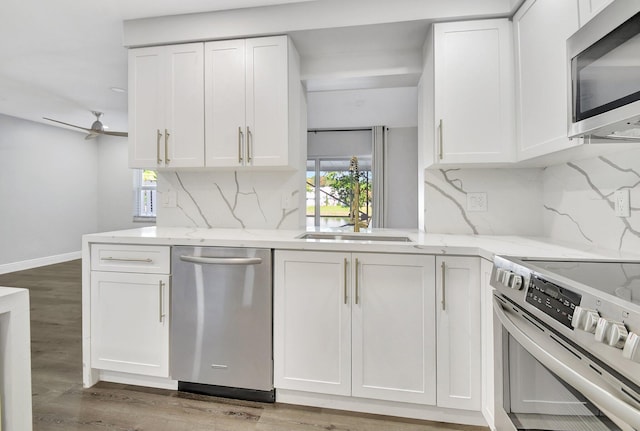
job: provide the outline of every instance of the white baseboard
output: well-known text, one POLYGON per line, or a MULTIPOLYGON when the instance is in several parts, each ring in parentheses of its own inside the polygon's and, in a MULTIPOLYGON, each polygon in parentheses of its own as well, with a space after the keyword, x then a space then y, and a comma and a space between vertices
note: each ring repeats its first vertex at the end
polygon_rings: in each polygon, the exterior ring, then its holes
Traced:
POLYGON ((79 259, 82 257, 81 251, 77 251, 68 253, 21 261, 0 265, 0 274, 2 274, 30 269, 53 264, 65 262, 72 260, 79 259))

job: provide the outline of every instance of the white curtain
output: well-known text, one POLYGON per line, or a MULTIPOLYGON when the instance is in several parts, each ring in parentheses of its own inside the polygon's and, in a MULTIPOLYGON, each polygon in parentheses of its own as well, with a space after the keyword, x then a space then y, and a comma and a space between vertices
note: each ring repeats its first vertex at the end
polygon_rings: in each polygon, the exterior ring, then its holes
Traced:
POLYGON ((387 148, 387 140, 388 128, 384 126, 375 126, 372 130, 373 147, 372 162, 373 181, 372 188, 373 199, 372 206, 372 228, 379 228, 385 227, 385 218, 386 213, 385 196, 386 183, 385 178, 385 171, 387 148))

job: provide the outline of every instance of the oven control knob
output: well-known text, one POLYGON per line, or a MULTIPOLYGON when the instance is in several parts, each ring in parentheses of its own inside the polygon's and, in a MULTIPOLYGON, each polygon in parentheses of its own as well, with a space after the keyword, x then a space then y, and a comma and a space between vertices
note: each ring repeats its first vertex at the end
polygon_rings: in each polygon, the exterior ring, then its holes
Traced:
POLYGON ((629 333, 623 349, 623 357, 630 360, 635 362, 640 363, 640 336, 635 333, 629 333))
POLYGON ((510 271, 506 270, 504 270, 502 274, 502 278, 501 280, 503 285, 507 286, 508 287, 514 275, 514 273, 510 271))
POLYGON ((523 277, 519 275, 513 274, 509 281, 508 286, 509 287, 515 290, 519 290, 522 289, 523 285, 523 277))
POLYGON ((596 331, 596 327, 600 316, 596 310, 589 309, 578 306, 576 306, 572 317, 571 324, 573 328, 579 329, 586 332, 593 333, 596 331))
POLYGON ((502 281, 505 271, 504 269, 499 268, 497 269, 496 270, 496 274, 495 278, 497 282, 502 282, 502 281))
POLYGON ((622 349, 628 336, 628 331, 622 322, 615 322, 604 318, 600 318, 596 327, 595 340, 611 346, 622 349))

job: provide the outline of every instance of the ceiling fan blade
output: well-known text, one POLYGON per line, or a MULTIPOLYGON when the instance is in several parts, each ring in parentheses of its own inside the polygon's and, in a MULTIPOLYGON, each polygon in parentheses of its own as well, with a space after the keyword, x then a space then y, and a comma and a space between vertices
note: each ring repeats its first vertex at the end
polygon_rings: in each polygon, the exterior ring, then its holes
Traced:
POLYGON ((89 129, 79 126, 71 124, 56 120, 45 117, 43 117, 43 119, 61 124, 75 128, 83 130, 87 132, 92 132, 91 129, 89 129))
POLYGON ((86 140, 90 140, 96 138, 99 134, 100 133, 91 132, 87 135, 86 135, 84 139, 86 140))
POLYGON ((102 131, 101 134, 113 136, 126 137, 128 137, 128 132, 107 131, 106 131, 102 131))

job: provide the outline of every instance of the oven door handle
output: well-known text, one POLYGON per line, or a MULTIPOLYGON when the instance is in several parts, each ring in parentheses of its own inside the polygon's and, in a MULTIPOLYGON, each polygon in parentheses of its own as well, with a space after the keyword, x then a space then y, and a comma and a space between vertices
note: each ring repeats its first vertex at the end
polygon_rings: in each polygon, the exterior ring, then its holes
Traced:
POLYGON ((518 326, 505 312, 500 301, 494 296, 494 312, 504 327, 517 342, 542 364, 570 385, 578 390, 600 408, 635 428, 640 428, 640 411, 627 403, 611 392, 590 380, 568 365, 573 358, 567 353, 558 351, 558 355, 552 354, 522 331, 518 326), (562 356, 566 355, 566 360, 561 360, 556 356, 562 356))
POLYGON ((254 265, 262 263, 262 259, 255 257, 240 258, 228 257, 203 257, 195 256, 181 255, 180 260, 187 262, 198 264, 209 264, 232 265, 254 265))

